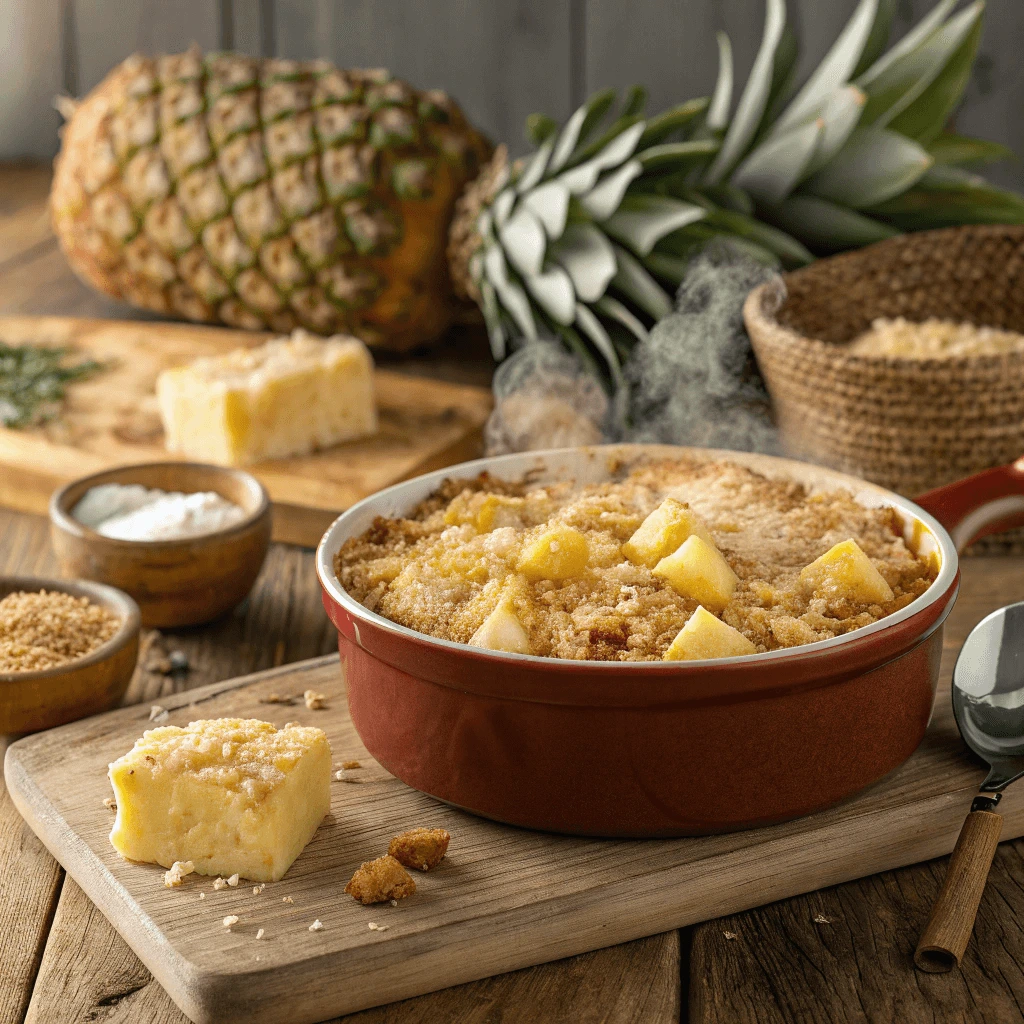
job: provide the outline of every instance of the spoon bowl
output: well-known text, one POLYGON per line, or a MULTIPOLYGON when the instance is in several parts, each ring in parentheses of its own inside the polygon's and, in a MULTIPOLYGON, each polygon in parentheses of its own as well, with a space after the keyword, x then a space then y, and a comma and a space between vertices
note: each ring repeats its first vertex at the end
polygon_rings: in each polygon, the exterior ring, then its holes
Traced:
POLYGON ((990 765, 990 773, 980 788, 980 793, 999 793, 1009 784, 1024 776, 1024 601, 995 611, 982 620, 972 631, 961 649, 953 674, 952 701, 955 718, 962 737, 970 749, 990 765))

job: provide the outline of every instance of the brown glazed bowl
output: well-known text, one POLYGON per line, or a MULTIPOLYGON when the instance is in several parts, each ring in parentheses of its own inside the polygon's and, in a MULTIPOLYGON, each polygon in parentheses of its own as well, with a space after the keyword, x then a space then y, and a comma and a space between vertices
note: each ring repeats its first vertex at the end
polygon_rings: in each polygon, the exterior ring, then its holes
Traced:
POLYGON ((265 560, 271 536, 271 504, 265 489, 253 476, 240 470, 197 463, 163 462, 115 468, 76 480, 56 491, 50 499, 51 542, 64 575, 107 583, 129 593, 139 605, 143 626, 167 628, 194 625, 211 621, 238 605, 248 594, 265 560), (70 512, 90 487, 109 483, 140 484, 150 488, 184 492, 213 491, 240 506, 248 514, 241 522, 229 528, 185 539, 147 542, 110 539, 74 520, 70 512))
POLYGON ((46 729, 104 711, 116 705, 124 695, 134 671, 138 655, 140 620, 138 605, 126 594, 109 586, 79 581, 73 582, 33 577, 0 576, 0 599, 16 591, 37 592, 41 590, 64 592, 102 606, 119 618, 121 624, 113 637, 88 655, 54 668, 25 672, 0 673, 0 734, 24 733, 46 729))
POLYGON ((371 755, 402 781, 445 802, 502 822, 556 832, 605 836, 674 836, 704 834, 768 824, 825 808, 878 780, 907 759, 921 741, 930 716, 942 649, 942 624, 956 596, 960 578, 957 551, 974 537, 1024 522, 1024 460, 934 492, 915 503, 857 478, 795 461, 732 452, 626 445, 526 453, 478 460, 397 484, 354 506, 335 522, 318 547, 317 566, 327 613, 337 627, 353 722, 371 755), (472 477, 484 471, 505 479, 603 481, 642 459, 683 455, 735 461, 771 477, 795 480, 817 490, 847 488, 866 506, 889 505, 899 513, 909 545, 938 564, 938 576, 928 591, 899 612, 846 635, 781 651, 709 661, 629 663, 572 661, 486 651, 425 636, 371 612, 342 589, 332 566, 342 542, 365 531, 376 517, 406 513, 449 477, 472 477))

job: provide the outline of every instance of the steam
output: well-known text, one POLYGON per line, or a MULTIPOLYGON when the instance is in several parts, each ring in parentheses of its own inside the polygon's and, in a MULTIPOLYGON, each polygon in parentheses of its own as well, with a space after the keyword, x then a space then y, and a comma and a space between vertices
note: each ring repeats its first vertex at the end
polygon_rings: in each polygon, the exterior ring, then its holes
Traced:
POLYGON ((486 440, 488 454, 624 440, 719 448, 777 454, 781 449, 768 395, 756 365, 742 319, 742 306, 751 289, 774 278, 780 302, 783 294, 781 279, 771 270, 727 242, 711 242, 691 262, 676 298, 676 310, 653 327, 647 340, 636 345, 623 369, 626 385, 613 401, 580 359, 553 342, 527 343, 499 367, 494 378, 495 409, 487 425, 486 440))
POLYGON ((555 343, 541 341, 525 345, 498 367, 493 382, 495 409, 487 423, 485 438, 488 454, 596 444, 609 440, 614 430, 609 413, 611 403, 599 381, 585 369, 579 359, 555 343))
POLYGON ((742 317, 742 306, 751 289, 777 276, 763 264, 723 243, 712 243, 693 259, 677 294, 676 311, 659 322, 651 331, 648 340, 635 346, 624 372, 630 384, 629 418, 625 433, 626 440, 720 448, 776 454, 780 449, 778 433, 772 420, 770 400, 754 360, 742 317))

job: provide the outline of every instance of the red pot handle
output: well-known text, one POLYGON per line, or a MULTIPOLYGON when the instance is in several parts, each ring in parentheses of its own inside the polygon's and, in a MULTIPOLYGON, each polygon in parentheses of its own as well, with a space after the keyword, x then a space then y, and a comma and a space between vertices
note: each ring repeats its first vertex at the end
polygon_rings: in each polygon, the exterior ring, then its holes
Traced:
POLYGON ((972 542, 983 537, 1024 525, 1024 455, 1012 464, 987 470, 951 484, 933 490, 915 499, 916 503, 937 518, 950 534, 958 551, 962 550, 972 542))

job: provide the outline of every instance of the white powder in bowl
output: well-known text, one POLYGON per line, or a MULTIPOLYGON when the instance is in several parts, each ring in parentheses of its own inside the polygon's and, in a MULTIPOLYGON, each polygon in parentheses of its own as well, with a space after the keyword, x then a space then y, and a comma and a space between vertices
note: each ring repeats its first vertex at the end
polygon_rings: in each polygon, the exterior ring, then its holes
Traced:
POLYGON ((105 484, 91 488, 76 504, 71 513, 74 519, 104 536, 116 539, 139 541, 173 540, 193 537, 218 531, 234 525, 246 518, 245 510, 214 492, 181 493, 150 489, 134 484, 105 484))

